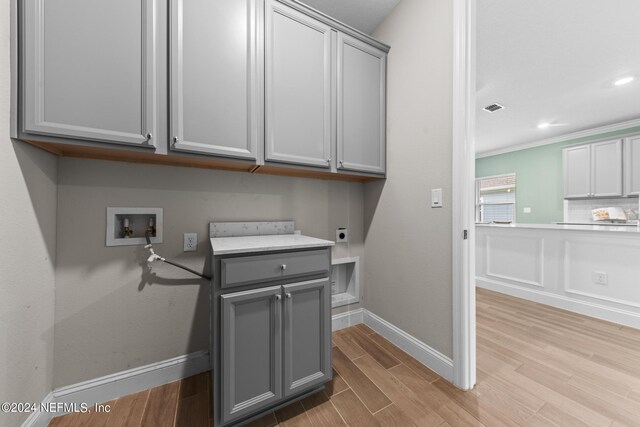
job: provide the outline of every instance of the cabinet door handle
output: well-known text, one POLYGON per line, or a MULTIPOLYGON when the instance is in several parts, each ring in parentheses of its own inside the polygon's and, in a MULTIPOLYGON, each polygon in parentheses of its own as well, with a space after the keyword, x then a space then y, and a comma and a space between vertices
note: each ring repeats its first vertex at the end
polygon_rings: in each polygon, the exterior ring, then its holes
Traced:
POLYGON ((148 141, 152 139, 152 135, 151 133, 147 133, 146 136, 147 141, 148 141))
POLYGON ((281 264, 280 267, 283 271, 286 270, 287 266, 286 264, 281 264))
POLYGON ((343 161, 341 160, 340 159, 339 164, 342 168, 343 164, 343 161))
POLYGON ((287 296, 285 297, 289 299, 292 298, 292 295, 293 294, 289 293, 284 294, 287 296))
POLYGON ((282 299, 282 295, 278 294, 275 295, 276 300, 280 300, 282 299))
POLYGON ((331 159, 332 160, 330 156, 329 159, 328 157, 326 161, 328 162, 326 163, 331 163, 331 159))

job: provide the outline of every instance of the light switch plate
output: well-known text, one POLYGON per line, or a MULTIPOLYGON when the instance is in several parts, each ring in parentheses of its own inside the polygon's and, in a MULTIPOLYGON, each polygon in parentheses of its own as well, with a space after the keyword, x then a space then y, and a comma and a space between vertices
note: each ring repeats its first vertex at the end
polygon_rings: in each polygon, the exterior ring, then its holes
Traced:
POLYGON ((439 189, 432 189, 431 192, 431 207, 434 208, 441 208, 442 206, 442 188, 437 188, 439 189))

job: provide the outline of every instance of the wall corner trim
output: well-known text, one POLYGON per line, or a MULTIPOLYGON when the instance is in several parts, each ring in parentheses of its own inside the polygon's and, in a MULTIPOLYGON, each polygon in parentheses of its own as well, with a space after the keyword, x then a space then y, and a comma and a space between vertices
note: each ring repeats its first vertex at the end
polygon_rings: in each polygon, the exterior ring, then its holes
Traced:
MULTIPOLYGON (((109 375, 72 385, 59 388, 49 393, 43 400, 42 404, 77 404, 86 403, 90 405, 109 401, 122 396, 135 393, 210 370, 209 352, 200 351, 109 375)), ((63 415, 68 412, 63 411, 54 413, 37 411, 32 413, 22 425, 22 427, 46 427, 53 417, 63 415)))
POLYGON ((335 331, 349 327, 357 324, 364 323, 364 314, 365 310, 361 308, 353 310, 333 315, 332 318, 332 331, 335 331))

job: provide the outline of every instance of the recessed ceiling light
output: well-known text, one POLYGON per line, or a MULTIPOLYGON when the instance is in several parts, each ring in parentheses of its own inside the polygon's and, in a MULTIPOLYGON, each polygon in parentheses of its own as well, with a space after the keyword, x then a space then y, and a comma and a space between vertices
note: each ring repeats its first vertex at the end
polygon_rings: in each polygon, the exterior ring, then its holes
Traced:
POLYGON ((634 79, 634 77, 628 76, 630 77, 626 77, 616 80, 614 83, 615 86, 621 86, 629 83, 633 81, 634 79))
POLYGON ((488 112, 491 113, 506 108, 502 105, 497 103, 494 103, 483 108, 483 110, 488 112))
POLYGON ((540 129, 548 128, 551 124, 549 123, 540 123, 537 127, 540 129))

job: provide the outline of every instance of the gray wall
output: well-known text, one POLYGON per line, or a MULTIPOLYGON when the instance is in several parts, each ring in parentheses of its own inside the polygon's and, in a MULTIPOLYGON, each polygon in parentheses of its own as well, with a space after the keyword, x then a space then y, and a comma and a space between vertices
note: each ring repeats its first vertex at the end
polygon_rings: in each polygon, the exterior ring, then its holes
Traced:
POLYGON ((336 227, 345 226, 350 228, 350 244, 334 248, 334 257, 363 256, 363 184, 349 183, 209 170, 135 164, 93 160, 62 158, 59 165, 54 372, 54 388, 201 350, 208 348, 208 283, 173 267, 155 263, 150 271, 144 261, 147 256, 141 246, 105 247, 106 207, 111 206, 164 207, 164 243, 153 246, 161 256, 179 261, 199 271, 209 271, 208 222, 214 220, 228 221, 294 219, 297 227, 307 235, 334 240, 336 227), (182 241, 184 232, 198 232, 199 244, 197 253, 182 253, 182 241))
MULTIPOLYGON (((57 159, 51 155, 22 143, 15 143, 9 138, 10 104, 9 24, 10 20, 9 2, 0 2, 0 245, 0 402, 40 402, 51 389, 53 372, 54 276, 56 219, 56 191, 57 159)), ((0 426, 20 425, 29 414, 6 414, 0 412, 0 426)))
POLYGON ((370 183, 365 185, 365 249, 367 260, 365 271, 365 308, 409 333, 448 356, 452 357, 452 212, 451 207, 452 159, 452 2, 439 0, 403 0, 373 35, 391 46, 388 64, 388 177, 385 183, 370 183), (444 208, 430 209, 430 189, 443 187, 444 208))

